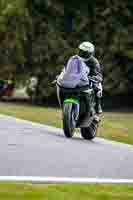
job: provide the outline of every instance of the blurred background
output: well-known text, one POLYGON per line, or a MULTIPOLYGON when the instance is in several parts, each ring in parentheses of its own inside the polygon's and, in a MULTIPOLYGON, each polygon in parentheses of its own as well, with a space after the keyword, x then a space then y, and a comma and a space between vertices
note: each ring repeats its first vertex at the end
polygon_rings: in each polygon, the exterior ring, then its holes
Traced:
POLYGON ((96 56, 99 60, 102 66, 104 74, 104 99, 103 104, 104 108, 129 108, 133 107, 133 47, 132 49, 133 41, 132 35, 133 31, 133 27, 132 23, 133 19, 133 1, 117 0, 64 0, 0 0, 0 97, 6 96, 9 97, 13 96, 16 91, 24 97, 26 98, 30 96, 32 102, 42 104, 48 102, 51 104, 57 104, 56 93, 55 87, 50 83, 55 79, 55 77, 61 70, 69 57, 75 53, 80 42, 88 40, 96 45, 96 56))

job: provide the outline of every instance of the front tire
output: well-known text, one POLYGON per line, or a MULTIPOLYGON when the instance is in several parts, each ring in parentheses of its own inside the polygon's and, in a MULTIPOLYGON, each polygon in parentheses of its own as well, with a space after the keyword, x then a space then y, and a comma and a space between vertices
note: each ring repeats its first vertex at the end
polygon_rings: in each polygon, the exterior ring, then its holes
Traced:
POLYGON ((94 121, 90 124, 90 126, 89 127, 81 128, 81 134, 83 138, 87 140, 91 140, 95 138, 97 134, 98 124, 98 122, 94 121))
POLYGON ((67 138, 71 138, 73 136, 75 127, 75 122, 74 115, 73 104, 71 103, 66 103, 64 104, 63 117, 63 127, 64 133, 67 138))

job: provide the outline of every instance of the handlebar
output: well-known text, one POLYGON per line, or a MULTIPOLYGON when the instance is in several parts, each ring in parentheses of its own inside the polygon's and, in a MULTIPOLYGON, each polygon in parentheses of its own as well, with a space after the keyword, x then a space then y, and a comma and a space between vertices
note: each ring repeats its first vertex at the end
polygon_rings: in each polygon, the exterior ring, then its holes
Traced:
POLYGON ((57 82, 56 78, 55 80, 52 81, 51 84, 55 85, 57 82))

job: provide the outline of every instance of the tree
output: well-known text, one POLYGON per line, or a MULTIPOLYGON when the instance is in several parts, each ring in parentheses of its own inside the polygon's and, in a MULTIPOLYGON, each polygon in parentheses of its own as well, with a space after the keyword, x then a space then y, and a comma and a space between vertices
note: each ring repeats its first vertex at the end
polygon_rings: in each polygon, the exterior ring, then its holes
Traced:
POLYGON ((55 94, 54 90, 51 86, 51 82, 60 71, 64 64, 66 64, 68 57, 77 51, 77 47, 81 41, 88 40, 94 43, 96 47, 96 55, 103 66, 104 70, 104 90, 106 95, 132 94, 133 70, 132 66, 133 62, 132 37, 132 15, 133 5, 132 1, 106 0, 82 0, 84 1, 76 0, 22 0, 24 1, 18 0, 0 0, 0 39, 1 43, 0 50, 0 58, 1 72, 10 71, 14 71, 18 74, 23 72, 26 73, 36 74, 39 78, 38 92, 37 95, 46 98, 55 94))

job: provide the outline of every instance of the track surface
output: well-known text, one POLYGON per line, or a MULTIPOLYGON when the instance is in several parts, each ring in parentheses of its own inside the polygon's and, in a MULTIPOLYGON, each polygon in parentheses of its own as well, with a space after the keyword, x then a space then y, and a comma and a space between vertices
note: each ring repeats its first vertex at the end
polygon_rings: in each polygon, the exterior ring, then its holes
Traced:
POLYGON ((133 179, 133 146, 107 140, 96 138, 92 141, 86 141, 81 138, 76 136, 72 139, 67 139, 65 138, 61 129, 54 128, 18 119, 11 117, 0 115, 0 176, 43 176, 66 177, 80 177, 103 178, 120 178, 133 179))

